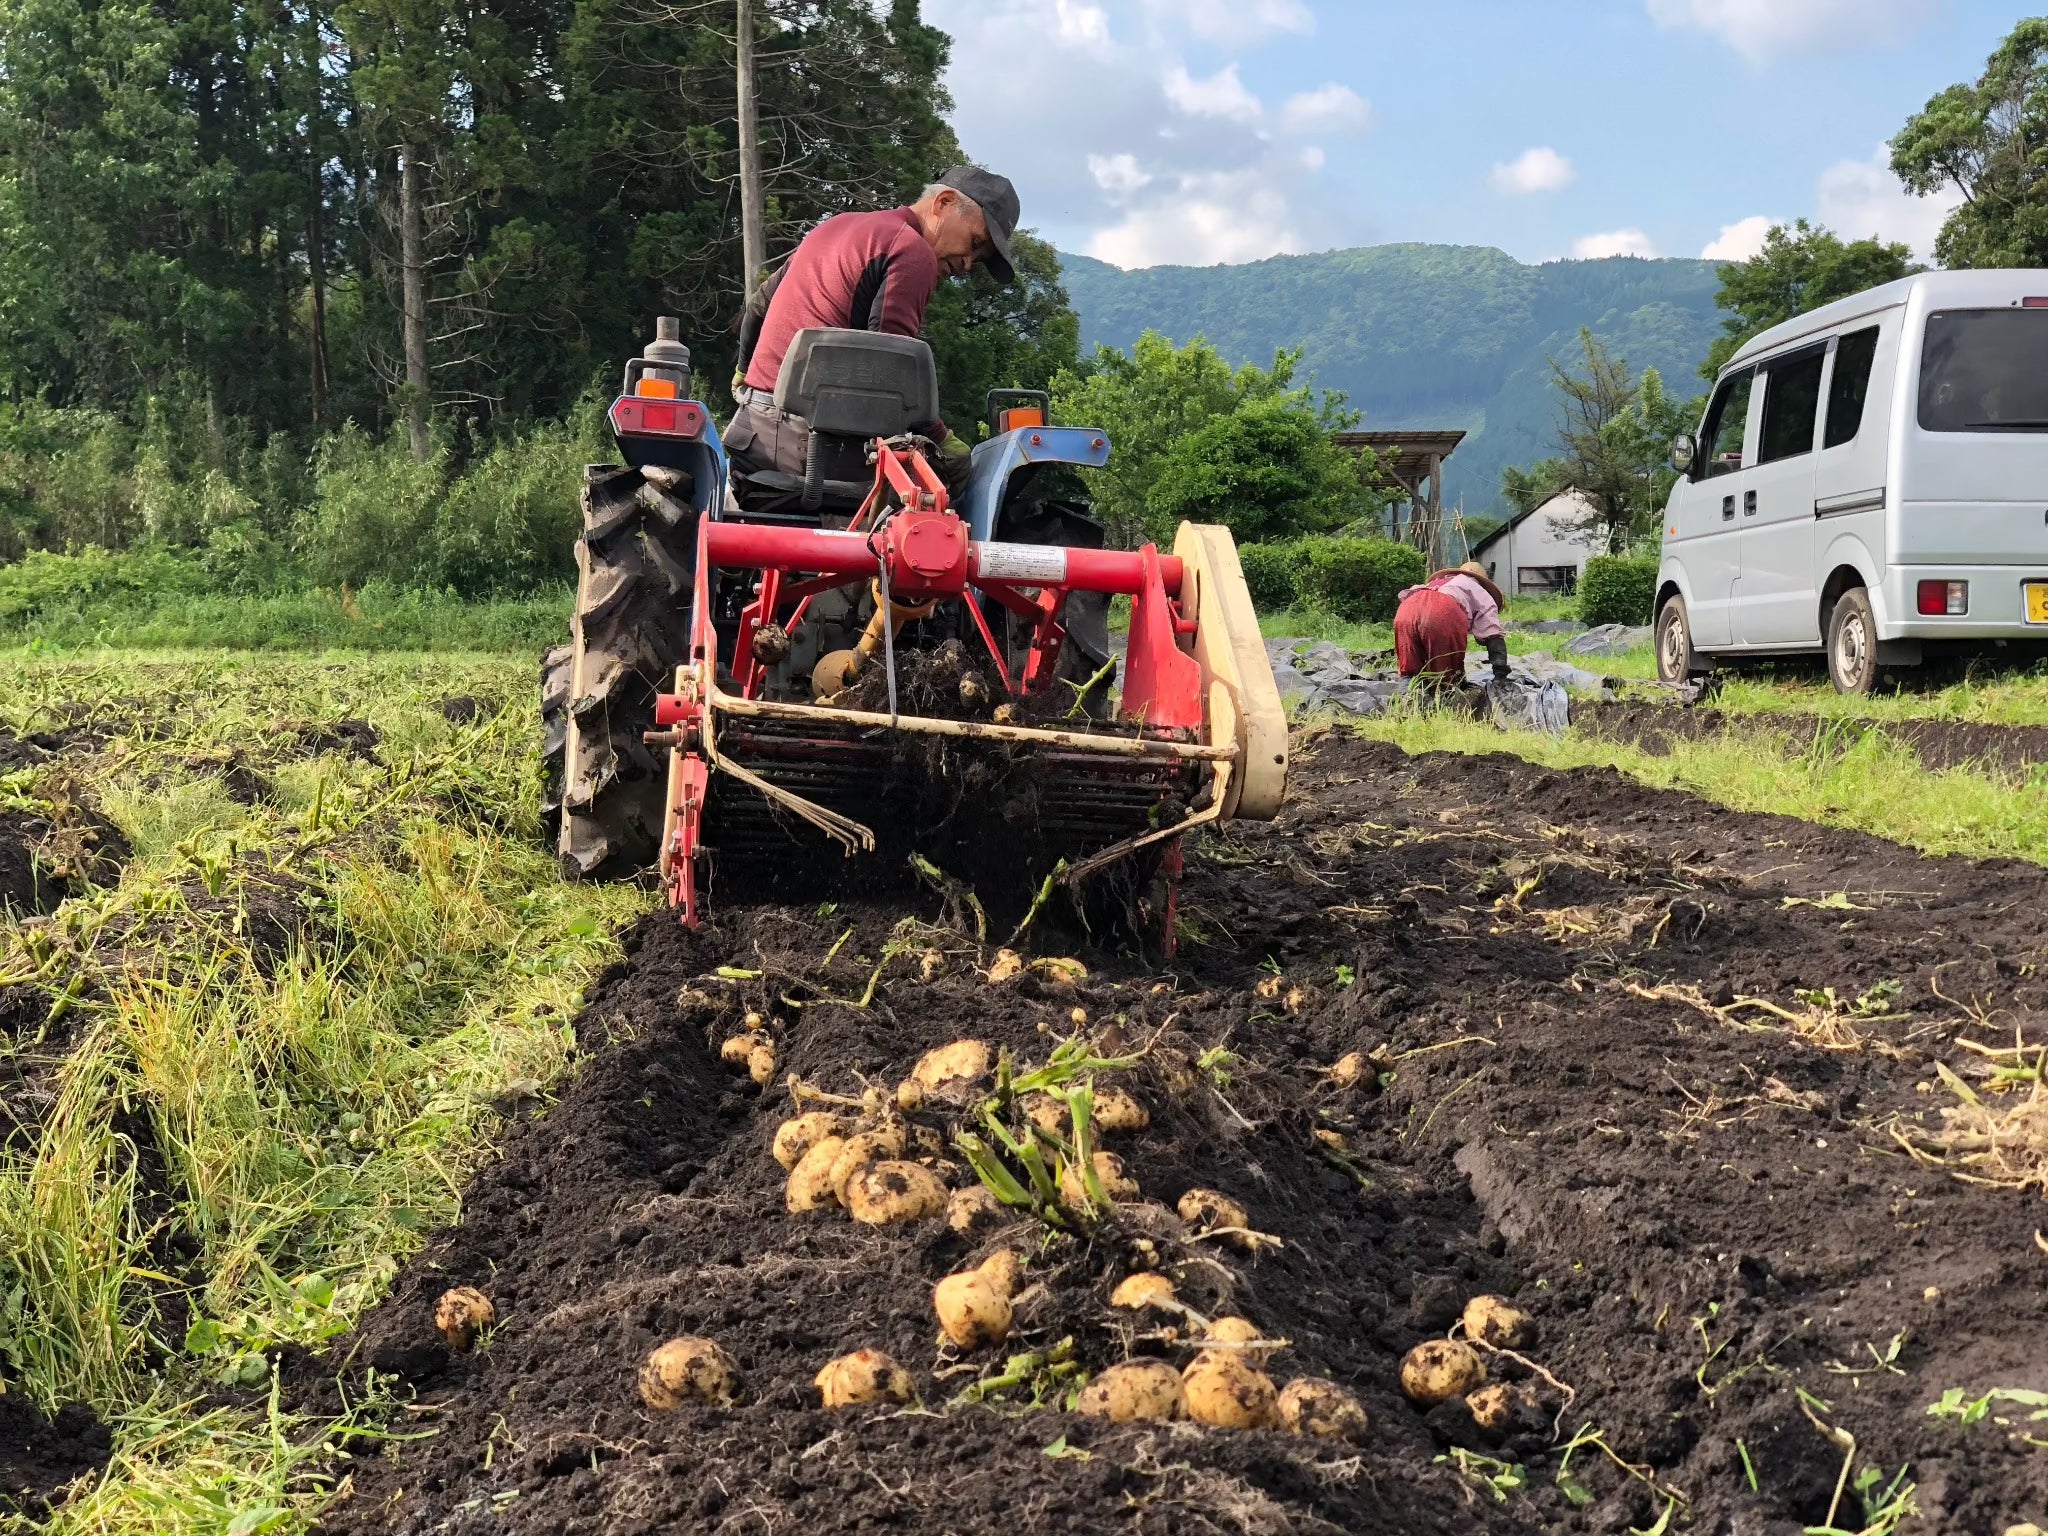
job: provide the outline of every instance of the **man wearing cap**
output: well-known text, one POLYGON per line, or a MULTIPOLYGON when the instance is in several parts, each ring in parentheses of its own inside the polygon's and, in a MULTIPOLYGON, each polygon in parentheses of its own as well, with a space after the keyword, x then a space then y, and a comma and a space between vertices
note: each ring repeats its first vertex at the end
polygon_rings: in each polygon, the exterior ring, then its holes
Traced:
MULTIPOLYGON (((809 328, 863 329, 910 337, 919 335, 928 302, 941 279, 962 275, 979 261, 1004 285, 1014 280, 1010 246, 1021 209, 1009 180, 976 167, 955 167, 944 172, 911 206, 870 213, 842 213, 826 219, 807 234, 780 273, 763 287, 741 328, 741 374, 734 391, 739 408, 723 439, 736 468, 803 474, 808 423, 776 411, 773 395, 783 360, 796 333, 809 328)), ((965 475, 970 445, 939 421, 930 432, 939 449, 938 471, 950 481, 965 475)))
POLYGON ((1393 628, 1399 675, 1436 690, 1463 683, 1465 675, 1465 656, 1469 640, 1477 639, 1485 646, 1497 682, 1510 677, 1504 630, 1500 616, 1501 594, 1478 562, 1468 562, 1456 569, 1438 572, 1422 584, 1401 591, 1393 628))

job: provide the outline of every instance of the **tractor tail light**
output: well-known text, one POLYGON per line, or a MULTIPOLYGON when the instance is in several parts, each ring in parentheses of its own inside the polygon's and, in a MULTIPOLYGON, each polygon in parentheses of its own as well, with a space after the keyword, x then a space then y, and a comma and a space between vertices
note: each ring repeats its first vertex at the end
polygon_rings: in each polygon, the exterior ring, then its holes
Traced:
POLYGON ((1969 583, 1964 581, 1924 580, 1917 583, 1917 612, 1924 616, 1957 616, 1967 614, 1969 583))
POLYGON ((672 401, 626 396, 616 400, 610 412, 610 422, 615 433, 621 436, 660 436, 696 439, 703 434, 706 424, 704 407, 694 401, 672 401))

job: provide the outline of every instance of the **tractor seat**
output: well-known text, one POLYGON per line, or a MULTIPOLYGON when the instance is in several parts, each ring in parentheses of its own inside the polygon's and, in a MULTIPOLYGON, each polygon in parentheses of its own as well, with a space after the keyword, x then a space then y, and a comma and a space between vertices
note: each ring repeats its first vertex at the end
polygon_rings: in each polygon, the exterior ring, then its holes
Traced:
MULTIPOLYGON (((755 490, 779 494, 801 494, 805 487, 804 477, 773 471, 752 471, 743 474, 747 485, 755 490)), ((872 487, 872 482, 827 479, 822 481, 823 496, 825 505, 845 504, 848 508, 856 508, 863 503, 872 487)))

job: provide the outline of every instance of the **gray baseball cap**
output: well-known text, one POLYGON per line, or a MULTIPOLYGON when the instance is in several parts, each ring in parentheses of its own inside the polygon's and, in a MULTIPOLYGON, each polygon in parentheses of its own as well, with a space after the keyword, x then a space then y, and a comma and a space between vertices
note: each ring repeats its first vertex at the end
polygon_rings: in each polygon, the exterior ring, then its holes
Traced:
POLYGON ((1017 193, 1009 179, 974 166, 956 166, 945 171, 937 179, 937 184, 955 189, 981 208, 995 253, 985 264, 999 282, 1007 285, 1014 281, 1015 274, 1011 258, 1011 242, 1021 211, 1017 193))

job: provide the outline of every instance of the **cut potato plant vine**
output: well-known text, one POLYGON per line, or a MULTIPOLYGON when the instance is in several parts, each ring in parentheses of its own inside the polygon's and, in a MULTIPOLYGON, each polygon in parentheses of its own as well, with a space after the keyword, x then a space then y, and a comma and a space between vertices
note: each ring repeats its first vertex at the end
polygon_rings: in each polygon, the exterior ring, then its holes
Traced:
POLYGON ((1145 1051, 1118 1057, 1099 1056, 1086 1040, 1076 1037, 1060 1042, 1043 1066, 1019 1073, 1007 1050, 998 1059, 994 1091, 973 1110, 972 1121, 980 1131, 959 1130, 954 1143, 978 1179, 1005 1205, 1031 1211, 1055 1227, 1087 1226, 1113 1202, 1103 1180, 1096 1145, 1094 1074, 1128 1070, 1144 1059, 1145 1051), (1027 1116, 1016 1130, 1008 1122, 1017 1105, 1035 1094, 1063 1106, 1069 1134, 1064 1135, 1027 1116), (1060 1188, 1071 1168, 1085 1193, 1085 1202, 1070 1201, 1060 1188))

